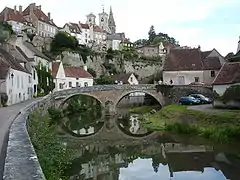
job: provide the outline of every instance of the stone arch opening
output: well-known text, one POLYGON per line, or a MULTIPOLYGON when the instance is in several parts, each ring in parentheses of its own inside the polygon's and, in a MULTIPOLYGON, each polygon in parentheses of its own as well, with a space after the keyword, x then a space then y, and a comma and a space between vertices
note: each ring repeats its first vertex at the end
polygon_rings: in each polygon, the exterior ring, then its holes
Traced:
POLYGON ((158 102, 161 107, 164 105, 164 100, 163 95, 159 92, 154 92, 142 90, 130 90, 132 91, 128 91, 120 95, 117 99, 114 105, 115 110, 117 106, 122 99, 130 94, 139 93, 145 93, 145 95, 151 96, 153 98, 158 102))
POLYGON ((79 93, 75 94, 72 94, 64 99, 60 104, 59 107, 60 108, 62 109, 66 103, 68 101, 72 98, 78 96, 88 96, 93 98, 98 101, 101 105, 102 109, 103 107, 104 109, 105 105, 97 96, 91 94, 83 93, 79 93))

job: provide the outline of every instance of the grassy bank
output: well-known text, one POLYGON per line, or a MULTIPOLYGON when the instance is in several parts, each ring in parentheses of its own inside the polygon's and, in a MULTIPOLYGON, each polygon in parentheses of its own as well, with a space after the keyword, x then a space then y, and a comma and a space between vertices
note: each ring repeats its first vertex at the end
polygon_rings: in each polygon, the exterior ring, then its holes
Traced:
POLYGON ((149 129, 157 131, 165 131, 173 133, 189 135, 194 135, 199 136, 223 143, 228 142, 234 139, 240 139, 240 113, 234 112, 230 112, 214 114, 206 113, 194 110, 190 110, 185 106, 173 105, 168 106, 164 107, 160 111, 153 115, 147 114, 145 116, 146 120, 143 125, 149 129))
POLYGON ((38 157, 38 159, 42 168, 44 173, 47 180, 52 180, 67 179, 67 177, 64 177, 64 171, 66 167, 70 164, 71 158, 71 152, 67 149, 65 147, 61 141, 57 138, 57 124, 53 123, 51 119, 48 114, 41 116, 41 113, 37 110, 30 115, 30 116, 28 129, 30 137, 38 157))
POLYGON ((154 109, 158 109, 160 107, 158 106, 140 106, 138 107, 133 107, 129 109, 129 113, 130 113, 145 114, 150 112, 150 111, 154 109))

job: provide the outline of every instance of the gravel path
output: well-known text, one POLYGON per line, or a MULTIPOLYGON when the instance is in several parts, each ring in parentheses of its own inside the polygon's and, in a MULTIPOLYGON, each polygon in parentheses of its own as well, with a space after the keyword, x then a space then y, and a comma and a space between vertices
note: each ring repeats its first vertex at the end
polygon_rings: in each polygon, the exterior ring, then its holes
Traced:
POLYGON ((203 112, 214 113, 219 113, 234 112, 239 112, 240 114, 240 110, 234 110, 220 109, 216 109, 211 105, 213 104, 206 104, 208 105, 203 105, 189 106, 188 109, 199 111, 203 112))

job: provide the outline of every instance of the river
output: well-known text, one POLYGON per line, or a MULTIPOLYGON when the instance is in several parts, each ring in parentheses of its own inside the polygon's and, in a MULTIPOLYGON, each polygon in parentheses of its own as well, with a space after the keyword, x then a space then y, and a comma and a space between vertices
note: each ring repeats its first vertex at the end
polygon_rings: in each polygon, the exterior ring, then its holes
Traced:
MULTIPOLYGON (((153 132, 143 127, 141 123, 142 117, 142 113, 129 113, 129 106, 118 106, 118 115, 114 117, 105 116, 99 104, 90 102, 91 106, 87 106, 82 112, 73 112, 65 118, 61 127, 64 133, 63 138, 66 142, 67 147, 73 150, 74 159, 69 167, 67 167, 65 173, 69 178, 69 180, 160 180, 225 180, 229 179, 234 180, 240 180, 240 150, 238 145, 215 145, 207 143, 198 143, 193 139, 188 137, 180 138, 176 138, 172 136, 165 136, 158 132, 153 132)), ((82 106, 87 104, 79 102, 82 106)), ((140 105, 146 105, 142 101, 140 105)), ((133 104, 136 106, 136 99, 133 104)))

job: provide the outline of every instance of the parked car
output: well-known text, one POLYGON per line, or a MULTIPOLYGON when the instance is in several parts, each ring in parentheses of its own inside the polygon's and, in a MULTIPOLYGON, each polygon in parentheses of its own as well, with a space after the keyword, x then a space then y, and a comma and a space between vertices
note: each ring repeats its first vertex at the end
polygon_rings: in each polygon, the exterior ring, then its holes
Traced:
POLYGON ((199 94, 190 94, 192 95, 188 95, 190 96, 200 100, 201 104, 211 104, 212 102, 213 101, 209 98, 204 96, 205 95, 199 94))
POLYGON ((180 101, 179 99, 179 104, 184 105, 198 105, 202 102, 200 100, 190 96, 186 97, 181 97, 180 101))

